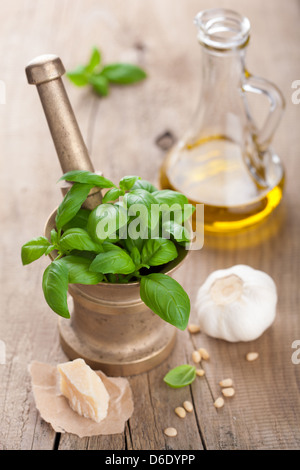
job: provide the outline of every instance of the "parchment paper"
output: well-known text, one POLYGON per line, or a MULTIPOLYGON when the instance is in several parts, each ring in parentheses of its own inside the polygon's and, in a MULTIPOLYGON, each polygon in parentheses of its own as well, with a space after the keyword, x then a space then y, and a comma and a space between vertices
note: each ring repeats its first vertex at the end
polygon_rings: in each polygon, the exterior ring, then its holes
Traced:
POLYGON ((102 380, 110 396, 108 412, 107 417, 99 423, 97 423, 90 419, 82 417, 70 408, 68 401, 63 395, 59 394, 59 377, 56 366, 44 363, 33 361, 28 367, 31 377, 33 394, 37 408, 42 418, 51 425, 56 432, 64 433, 66 432, 74 434, 80 437, 84 437, 96 435, 105 435, 121 433, 124 431, 125 423, 131 416, 134 409, 131 390, 128 380, 120 377, 107 377, 102 371, 96 371, 102 380))

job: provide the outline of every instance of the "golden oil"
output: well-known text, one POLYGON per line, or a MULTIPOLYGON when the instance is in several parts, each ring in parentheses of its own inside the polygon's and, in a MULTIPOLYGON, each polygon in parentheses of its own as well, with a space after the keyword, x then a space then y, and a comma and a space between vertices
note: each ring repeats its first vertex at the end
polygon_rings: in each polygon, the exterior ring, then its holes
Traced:
POLYGON ((282 168, 275 155, 271 154, 267 155, 268 161, 268 182, 273 181, 272 185, 260 185, 251 173, 247 165, 247 159, 251 162, 250 152, 254 150, 249 148, 249 154, 243 154, 240 145, 222 135, 216 135, 208 138, 200 139, 193 144, 180 144, 174 147, 167 156, 161 168, 160 175, 160 185, 162 189, 171 189, 185 194, 191 204, 204 203, 204 227, 206 232, 217 233, 226 233, 242 231, 249 227, 259 223, 269 215, 281 201, 284 183, 284 177, 282 168))

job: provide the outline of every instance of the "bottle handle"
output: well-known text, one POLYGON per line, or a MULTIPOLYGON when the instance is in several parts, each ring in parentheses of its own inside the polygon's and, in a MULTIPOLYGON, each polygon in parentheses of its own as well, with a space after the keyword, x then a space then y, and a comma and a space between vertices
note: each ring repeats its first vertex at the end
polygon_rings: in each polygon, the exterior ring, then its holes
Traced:
POLYGON ((256 132, 255 139, 259 152, 262 153, 267 150, 271 142, 274 133, 278 125, 285 107, 285 100, 281 92, 276 85, 265 79, 252 75, 247 72, 243 85, 243 91, 264 95, 268 98, 270 105, 269 113, 261 129, 256 132))

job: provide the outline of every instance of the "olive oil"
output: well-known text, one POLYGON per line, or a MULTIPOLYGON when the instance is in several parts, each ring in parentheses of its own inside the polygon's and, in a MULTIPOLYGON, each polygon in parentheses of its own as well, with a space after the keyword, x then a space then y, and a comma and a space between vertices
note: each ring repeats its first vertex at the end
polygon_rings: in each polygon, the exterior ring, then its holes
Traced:
POLYGON ((218 233, 239 231, 258 223, 268 216, 281 201, 284 182, 284 177, 281 165, 277 163, 276 155, 269 153, 266 157, 268 161, 268 168, 266 176, 269 185, 261 185, 250 171, 247 165, 247 161, 254 157, 249 153, 256 150, 248 146, 249 154, 241 152, 242 146, 223 136, 217 135, 205 139, 201 139, 192 144, 179 143, 167 156, 161 168, 160 177, 160 185, 162 189, 172 189, 184 193, 192 204, 204 203, 204 225, 205 231, 218 233))

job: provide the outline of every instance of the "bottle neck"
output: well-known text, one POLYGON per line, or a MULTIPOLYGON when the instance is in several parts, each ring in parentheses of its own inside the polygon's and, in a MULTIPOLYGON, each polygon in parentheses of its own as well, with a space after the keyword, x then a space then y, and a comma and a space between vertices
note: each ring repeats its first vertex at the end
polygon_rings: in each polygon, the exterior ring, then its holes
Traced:
POLYGON ((245 103, 241 92, 246 72, 245 65, 245 47, 237 49, 222 51, 208 48, 204 46, 202 49, 202 73, 200 94, 194 116, 190 128, 184 139, 191 145, 203 138, 214 135, 226 135, 230 138, 233 137, 229 131, 229 124, 235 120, 235 126, 230 125, 230 129, 243 128, 244 124, 247 120, 247 114, 245 111, 245 103))
POLYGON ((245 73, 245 48, 227 51, 219 51, 211 50, 203 46, 202 51, 202 78, 204 90, 207 93, 210 89, 218 97, 218 91, 221 93, 228 93, 233 89, 237 89, 241 86, 241 82, 245 73))

